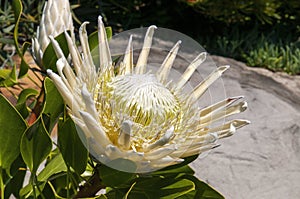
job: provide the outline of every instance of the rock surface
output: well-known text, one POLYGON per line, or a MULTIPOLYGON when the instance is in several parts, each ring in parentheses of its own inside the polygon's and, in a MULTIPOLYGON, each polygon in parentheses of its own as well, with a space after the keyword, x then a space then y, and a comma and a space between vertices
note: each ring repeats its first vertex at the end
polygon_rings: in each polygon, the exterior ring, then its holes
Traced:
MULTIPOLYGON (((244 113, 238 115, 236 118, 244 118, 250 120, 251 124, 237 131, 235 135, 219 141, 221 146, 211 151, 209 155, 203 158, 199 158, 190 165, 195 169, 197 177, 209 183, 225 196, 225 198, 236 199, 262 199, 266 198, 279 199, 286 198, 293 199, 300 198, 300 76, 291 76, 280 73, 274 73, 264 69, 258 68, 251 68, 240 62, 226 58, 212 56, 213 60, 219 65, 229 64, 231 68, 225 72, 222 78, 227 96, 244 95, 249 107, 244 113)), ((221 89, 218 95, 224 95, 221 89)))

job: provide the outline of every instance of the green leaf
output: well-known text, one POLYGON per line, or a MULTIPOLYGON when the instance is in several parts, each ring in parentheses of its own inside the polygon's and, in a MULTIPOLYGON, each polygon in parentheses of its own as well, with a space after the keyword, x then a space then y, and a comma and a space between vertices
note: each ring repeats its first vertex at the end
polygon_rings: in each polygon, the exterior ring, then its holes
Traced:
POLYGON ((7 69, 0 69, 0 87, 11 86, 16 85, 14 84, 18 83, 17 78, 16 69, 16 65, 14 65, 12 69, 13 70, 7 69))
POLYGON ((38 181, 46 181, 53 175, 62 172, 66 172, 67 170, 66 164, 65 163, 61 154, 56 155, 51 161, 49 161, 43 170, 39 173, 38 178, 37 176, 38 181))
POLYGON ((24 179, 26 174, 26 166, 20 154, 17 159, 12 163, 10 171, 12 177, 8 182, 5 189, 5 194, 6 196, 10 196, 12 193, 17 199, 19 196, 19 191, 23 186, 24 179))
POLYGON ((24 57, 23 57, 26 52, 28 48, 31 44, 28 42, 24 42, 22 46, 22 50, 21 63, 19 67, 20 67, 19 74, 18 73, 18 78, 22 78, 23 77, 27 74, 29 67, 29 65, 25 62, 24 57))
POLYGON ((63 111, 64 109, 64 102, 61 96, 51 79, 47 78, 46 78, 44 82, 45 93, 46 93, 44 109, 43 108, 43 113, 49 116, 50 118, 50 125, 48 131, 51 132, 59 117, 63 111))
MULTIPOLYGON (((39 174, 37 177, 38 182, 39 182, 43 185, 39 187, 42 191, 44 187, 46 181, 48 181, 50 177, 56 174, 67 171, 67 168, 61 154, 59 154, 49 161, 47 165, 45 167, 39 174)), ((28 184, 20 190, 20 196, 23 196, 32 194, 33 190, 32 184, 28 184)))
POLYGON ((179 197, 182 198, 187 198, 187 196, 190 198, 208 199, 224 199, 224 197, 213 188, 209 185, 202 181, 201 181, 194 176, 190 175, 185 175, 180 177, 180 178, 187 179, 191 181, 195 184, 195 191, 189 193, 185 196, 179 197), (192 196, 194 197, 191 197, 192 196))
POLYGON ((26 104, 28 98, 35 96, 36 96, 40 93, 38 91, 34 89, 29 88, 27 89, 23 89, 19 95, 19 97, 16 106, 15 106, 16 108, 23 117, 23 118, 27 118, 29 114, 29 109, 26 104))
POLYGON ((117 187, 113 189, 109 190, 107 194, 108 198, 122 198, 122 197, 131 199, 132 198, 150 198, 148 199, 155 198, 175 198, 185 194, 191 191, 195 190, 195 186, 193 182, 188 179, 176 178, 172 176, 167 177, 161 176, 141 176, 131 181, 132 184, 125 187, 117 187))
POLYGON ((71 119, 72 118, 68 118, 64 121, 59 121, 58 128, 58 146, 65 162, 70 166, 79 174, 83 173, 85 171, 87 163, 88 157, 88 152, 84 145, 82 143, 79 137, 74 123, 71 119))
POLYGON ((8 100, 1 94, 0 95, 0 131, 0 141, 1 145, 0 150, 0 167, 9 171, 10 167, 13 162, 18 156, 20 153, 20 140, 23 134, 27 127, 26 123, 22 118, 22 117, 8 100))
POLYGON ((19 48, 18 37, 18 29, 21 16, 23 8, 22 4, 20 0, 13 0, 12 2, 12 6, 14 13, 15 21, 15 25, 13 37, 15 46, 18 54, 21 58, 21 63, 20 67, 19 78, 23 77, 27 72, 29 67, 27 63, 25 61, 23 56, 27 49, 29 45, 28 41, 24 43, 22 49, 19 48))
MULTIPOLYGON (((56 63, 58 59, 54 50, 52 43, 50 42, 45 51, 43 55, 42 61, 43 63, 43 67, 46 69, 50 69, 55 72, 57 72, 56 63)), ((67 41, 65 37, 64 32, 62 33, 56 37, 55 36, 55 40, 59 43, 60 47, 62 50, 65 57, 69 54, 69 51, 67 41)))
POLYGON ((33 125, 29 127, 23 135, 21 139, 21 148, 20 146, 22 156, 26 164, 32 173, 35 174, 39 166, 42 162, 48 156, 51 151, 52 147, 52 142, 46 129, 43 115, 36 120, 36 121, 33 125))
MULTIPOLYGON (((118 170, 116 170, 112 168, 102 164, 98 169, 99 171, 100 178, 106 186, 115 187, 124 184, 128 182, 135 177, 135 174, 133 173, 129 173, 118 170)), ((136 169, 136 167, 135 163, 125 159, 117 159, 112 161, 109 163, 114 165, 117 164, 121 167, 123 166, 129 169, 130 171, 130 168, 136 169)))

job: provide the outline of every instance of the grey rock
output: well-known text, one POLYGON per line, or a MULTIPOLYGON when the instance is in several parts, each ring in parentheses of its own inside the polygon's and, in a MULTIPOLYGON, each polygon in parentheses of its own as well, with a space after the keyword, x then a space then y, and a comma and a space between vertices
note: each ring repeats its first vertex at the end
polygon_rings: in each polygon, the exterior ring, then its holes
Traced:
MULTIPOLYGON (((226 96, 244 95, 249 106, 247 111, 234 118, 247 119, 252 122, 250 125, 238 130, 236 134, 230 137, 219 141, 221 146, 211 151, 208 156, 196 159, 191 165, 196 170, 196 176, 204 181, 209 183, 227 198, 236 199, 262 199, 266 198, 279 199, 286 198, 293 199, 300 198, 300 76, 292 76, 282 73, 274 73, 265 69, 248 67, 244 64, 231 59, 215 56, 211 56, 217 65, 231 65, 230 69, 226 71, 222 78, 224 85, 226 96)), ((222 90, 217 89, 216 95, 224 95, 222 90)))

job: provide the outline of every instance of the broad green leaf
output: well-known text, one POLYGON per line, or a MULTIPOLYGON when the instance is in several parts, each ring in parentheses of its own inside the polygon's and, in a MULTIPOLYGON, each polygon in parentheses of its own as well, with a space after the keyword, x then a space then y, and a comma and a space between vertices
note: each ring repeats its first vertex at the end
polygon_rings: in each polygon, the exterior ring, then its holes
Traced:
POLYGON ((190 175, 185 175, 180 177, 180 178, 185 179, 187 179, 191 181, 195 184, 195 191, 193 191, 185 195, 186 196, 178 197, 183 199, 188 197, 192 198, 207 199, 224 199, 224 197, 209 185, 202 181, 201 181, 194 176, 190 175), (194 197, 191 197, 192 196, 194 197))
POLYGON ((33 125, 29 127, 23 135, 21 139, 21 148, 20 146, 22 156, 26 164, 32 173, 35 174, 37 170, 37 169, 42 162, 48 156, 51 151, 52 147, 52 141, 46 129, 44 119, 45 121, 45 116, 44 118, 42 114, 36 121, 33 125))
POLYGON ((22 90, 19 96, 16 106, 15 106, 16 108, 23 117, 23 118, 27 118, 29 114, 29 112, 28 108, 26 104, 28 98, 35 96, 36 96, 40 93, 38 91, 34 89, 29 88, 27 89, 22 90))
POLYGON ((67 170, 66 164, 65 163, 61 154, 56 155, 51 161, 49 161, 43 170, 39 173, 38 178, 37 176, 38 181, 46 181, 53 175, 62 172, 66 172, 67 170))
POLYGON ((158 176, 143 176, 130 181, 133 183, 127 187, 121 186, 123 187, 117 187, 108 191, 107 196, 109 198, 121 198, 125 196, 130 199, 139 198, 150 198, 148 199, 155 198, 175 198, 185 194, 191 191, 195 190, 195 186, 193 182, 188 179, 176 178, 172 176, 168 177, 158 176))
MULTIPOLYGON (((50 177, 61 172, 66 172, 67 170, 67 168, 61 154, 59 154, 49 161, 48 163, 42 171, 37 175, 38 182, 42 183, 42 187, 41 185, 40 188, 42 191, 45 184, 44 182, 48 181, 50 177)), ((20 194, 22 196, 29 195, 32 193, 33 189, 32 184, 29 184, 25 186, 25 187, 21 189, 20 194)))
POLYGON ((176 198, 190 192, 191 191, 195 190, 195 184, 191 181, 187 179, 182 179, 166 187, 162 188, 162 193, 164 194, 160 197, 163 199, 174 198, 176 198))
POLYGON ((49 116, 50 118, 50 123, 49 132, 51 132, 58 119, 59 115, 60 116, 64 109, 64 103, 62 98, 60 94, 53 83, 51 79, 47 78, 46 78, 44 82, 45 93, 46 93, 45 99, 45 103, 43 111, 43 113, 49 116))
POLYGON ((84 145, 82 144, 81 140, 78 135, 75 125, 71 118, 68 118, 64 121, 59 121, 58 128, 58 146, 65 162, 70 166, 79 174, 83 173, 85 171, 87 164, 88 156, 88 152, 84 145))
MULTIPOLYGON (((45 51, 43 55, 42 61, 43 63, 43 67, 46 69, 50 69, 55 72, 57 72, 56 63, 58 59, 54 50, 52 43, 50 42, 45 51)), ((63 53, 65 56, 66 58, 69 53, 67 42, 66 38, 65 37, 64 33, 62 33, 56 37, 55 36, 55 40, 59 43, 61 50, 62 48, 63 53)))
POLYGON ((0 131, 0 144, 1 142, 0 151, 0 167, 9 171, 10 167, 13 162, 18 156, 20 153, 20 140, 23 134, 27 127, 26 123, 22 118, 22 117, 8 100, 1 94, 0 95, 0 131))
MULTIPOLYGON (((123 171, 116 170, 108 166, 102 164, 98 169, 99 171, 100 178, 106 186, 115 187, 126 183, 135 177, 136 174, 132 173, 123 172, 123 171)), ((122 159, 117 159, 112 161, 111 160, 111 164, 119 164, 117 165, 121 167, 123 166, 129 169, 130 171, 130 167, 133 168, 134 171, 136 167, 135 163, 132 162, 128 160, 122 159)))
POLYGON ((22 12, 23 8, 22 4, 20 0, 13 0, 12 3, 12 7, 14 12, 15 22, 15 27, 13 36, 14 40, 14 43, 18 54, 21 58, 21 63, 20 67, 19 78, 23 77, 27 72, 29 67, 27 63, 25 61, 23 56, 29 45, 28 41, 24 43, 22 49, 19 48, 18 37, 18 28, 22 12))

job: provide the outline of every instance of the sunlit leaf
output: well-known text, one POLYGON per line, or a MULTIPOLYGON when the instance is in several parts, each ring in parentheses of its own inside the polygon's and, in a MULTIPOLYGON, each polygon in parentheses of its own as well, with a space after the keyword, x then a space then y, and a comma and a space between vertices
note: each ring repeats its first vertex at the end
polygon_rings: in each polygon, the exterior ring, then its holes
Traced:
POLYGON ((0 167, 9 171, 10 167, 13 162, 18 156, 20 153, 20 140, 23 134, 27 127, 26 123, 22 118, 22 117, 13 106, 4 96, 0 94, 0 130, 0 141, 1 145, 0 150, 0 167))
POLYGON ((18 28, 22 12, 23 8, 22 3, 20 0, 13 0, 12 3, 12 7, 14 12, 15 22, 14 34, 13 35, 15 47, 18 54, 21 58, 21 62, 19 75, 18 77, 20 78, 24 76, 27 72, 29 67, 27 63, 25 61, 23 56, 29 45, 28 41, 24 43, 22 49, 19 48, 18 38, 18 28))
POLYGON ((187 179, 191 181, 195 184, 195 190, 181 197, 178 197, 183 199, 188 197, 190 198, 209 199, 224 199, 224 197, 213 188, 209 185, 202 181, 201 181, 194 176, 190 175, 185 175, 180 177, 180 178, 187 179))
POLYGON ((0 69, 0 87, 4 87, 7 86, 7 87, 15 85, 18 82, 17 77, 16 70, 16 66, 15 64, 11 70, 9 69, 0 69))
POLYGON ((19 97, 16 106, 15 106, 16 108, 23 117, 23 118, 27 118, 29 114, 29 111, 27 105, 26 106, 27 99, 31 98, 30 97, 36 96, 40 93, 38 91, 34 89, 29 88, 27 89, 23 89, 19 95, 19 97))
POLYGON ((36 173, 37 170, 39 166, 42 162, 48 156, 51 151, 52 147, 52 142, 46 129, 45 123, 44 120, 45 118, 41 116, 36 121, 33 125, 29 127, 23 135, 21 141, 21 145, 20 147, 22 156, 26 164, 32 173, 36 173))
MULTIPOLYGON (((50 177, 61 172, 66 172, 67 170, 67 168, 61 154, 59 154, 49 161, 48 163, 42 171, 38 174, 37 179, 42 185, 40 187, 41 190, 43 190, 45 183, 50 177)), ((33 190, 32 184, 29 184, 27 185, 21 189, 20 194, 20 196, 23 196, 32 194, 33 190)))

